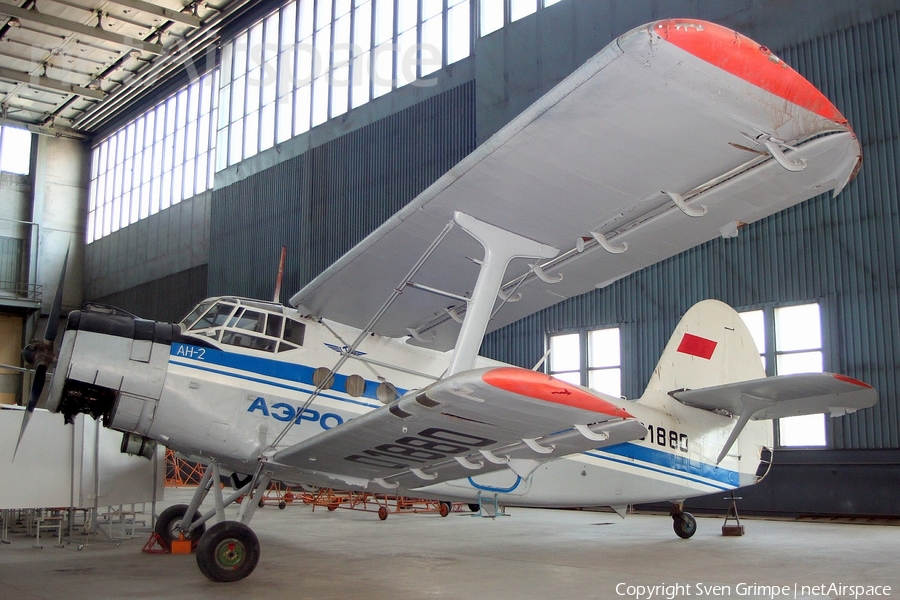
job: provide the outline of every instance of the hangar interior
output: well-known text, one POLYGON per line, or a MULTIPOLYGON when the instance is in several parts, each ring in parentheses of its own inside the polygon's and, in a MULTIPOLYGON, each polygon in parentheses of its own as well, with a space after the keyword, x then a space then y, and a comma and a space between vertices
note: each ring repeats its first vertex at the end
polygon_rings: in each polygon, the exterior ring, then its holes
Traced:
MULTIPOLYGON (((0 99, 3 155, 19 155, 19 165, 0 175, 1 228, 0 317, 4 364, 19 364, 18 350, 38 334, 51 305, 67 246, 71 252, 63 299, 65 312, 87 301, 113 305, 145 318, 178 322, 200 299, 220 295, 270 298, 282 244, 288 248, 283 289, 298 290, 611 40, 636 26, 666 17, 692 17, 720 23, 763 43, 825 93, 847 117, 863 147, 863 165, 857 177, 835 200, 826 194, 743 228, 737 237, 715 240, 491 333, 481 349, 484 355, 530 369, 552 344, 569 344, 576 363, 549 367, 578 383, 615 379, 621 396, 639 397, 679 317, 696 301, 716 297, 760 322, 760 349, 770 375, 790 369, 791 357, 871 383, 881 398, 875 408, 814 424, 819 436, 789 442, 785 423, 770 474, 761 484, 743 492, 742 512, 898 516, 900 504, 892 486, 900 475, 900 400, 897 387, 900 329, 898 230, 900 226, 900 116, 896 87, 900 68, 900 11, 891 0, 766 2, 761 0, 594 1, 582 0, 334 0, 162 2, 80 0, 40 2, 0 2, 0 99), (781 314, 786 328, 796 307, 812 310, 820 327, 816 341, 785 348, 775 341, 781 314), (591 339, 602 334, 619 338, 619 356, 602 363, 589 363, 591 339), (390 56, 431 39, 433 55, 410 67, 390 56)), ((1 373, 0 402, 15 403, 28 395, 29 376, 6 369, 1 373)), ((720 496, 687 504, 724 510, 720 496)))

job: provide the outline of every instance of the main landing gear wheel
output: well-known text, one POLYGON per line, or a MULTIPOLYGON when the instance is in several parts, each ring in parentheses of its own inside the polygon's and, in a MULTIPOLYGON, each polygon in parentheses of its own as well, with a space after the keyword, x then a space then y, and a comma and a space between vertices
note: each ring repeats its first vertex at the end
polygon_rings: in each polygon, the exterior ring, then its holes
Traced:
MULTIPOLYGON (((171 548, 171 542, 176 541, 180 539, 180 533, 175 531, 175 527, 183 518, 188 510, 188 506, 184 504, 177 504, 166 509, 158 516, 154 530, 162 541, 162 543, 167 550, 171 548)), ((199 539, 204 533, 206 524, 202 524, 192 532, 184 532, 185 539, 190 539, 192 542, 192 549, 196 547, 199 539)), ((191 522, 198 520, 201 516, 200 512, 195 512, 191 522)))
POLYGON ((258 538, 248 526, 236 521, 225 521, 212 526, 200 539, 196 549, 196 556, 199 569, 206 577, 215 582, 231 582, 240 580, 250 575, 259 561, 260 549, 258 538))
POLYGON ((685 512, 682 512, 672 515, 674 531, 681 539, 687 539, 693 536, 697 528, 696 520, 691 513, 685 512))

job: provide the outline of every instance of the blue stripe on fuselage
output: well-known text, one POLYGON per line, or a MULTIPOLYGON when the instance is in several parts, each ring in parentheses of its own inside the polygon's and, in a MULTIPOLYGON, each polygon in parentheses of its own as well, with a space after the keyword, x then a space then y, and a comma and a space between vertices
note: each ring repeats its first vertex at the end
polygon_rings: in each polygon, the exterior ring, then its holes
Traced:
POLYGON ((739 472, 698 461, 691 461, 687 457, 651 448, 630 442, 626 442, 586 453, 590 456, 649 470, 663 474, 678 477, 685 480, 727 490, 739 485, 739 472), (715 481, 725 485, 717 485, 710 482, 715 481), (670 469, 678 473, 674 473, 663 469, 670 469))
MULTIPOLYGON (((175 364, 209 371, 229 376, 275 385, 279 384, 234 373, 222 372, 201 364, 232 368, 259 376, 274 378, 315 387, 313 383, 314 368, 308 366, 261 357, 229 352, 213 348, 201 348, 187 344, 173 342, 170 355, 175 364), (182 361, 186 358, 191 359, 190 363, 182 361)), ((329 389, 346 394, 346 383, 348 375, 334 374, 334 385, 329 389)), ((377 401, 376 389, 380 383, 367 380, 362 397, 377 401)), ((306 392, 313 391, 281 385, 279 386, 306 392)), ((408 390, 396 388, 401 397, 408 390)), ((363 404, 372 407, 382 406, 379 401, 377 405, 363 404)))

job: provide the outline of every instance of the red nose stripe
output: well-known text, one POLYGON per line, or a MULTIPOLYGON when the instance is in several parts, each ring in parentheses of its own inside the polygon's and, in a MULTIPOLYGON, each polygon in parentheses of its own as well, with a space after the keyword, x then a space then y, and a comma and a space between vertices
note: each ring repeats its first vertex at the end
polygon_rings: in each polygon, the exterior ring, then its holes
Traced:
POLYGON ((677 349, 678 352, 702 358, 708 360, 710 359, 717 345, 717 342, 701 337, 693 335, 689 333, 685 333, 677 349))
POLYGON ((830 120, 843 124, 848 122, 838 110, 820 91, 763 46, 746 37, 727 28, 706 21, 680 19, 658 21, 652 26, 655 33, 672 44, 756 86, 830 120))
POLYGON ((622 418, 632 417, 626 410, 600 398, 578 387, 554 378, 548 375, 524 369, 512 367, 501 367, 486 372, 482 377, 485 382, 497 388, 517 394, 528 397, 622 418))

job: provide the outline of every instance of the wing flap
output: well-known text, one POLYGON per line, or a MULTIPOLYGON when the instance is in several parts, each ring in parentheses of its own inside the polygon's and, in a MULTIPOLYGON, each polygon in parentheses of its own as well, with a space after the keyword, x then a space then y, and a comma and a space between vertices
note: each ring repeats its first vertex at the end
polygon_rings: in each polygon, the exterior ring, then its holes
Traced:
POLYGON ((317 476, 366 484, 372 480, 389 489, 399 487, 409 489, 508 468, 523 477, 548 460, 590 449, 637 439, 645 434, 645 428, 625 410, 589 391, 535 372, 513 367, 499 367, 463 372, 407 395, 395 402, 279 452, 273 457, 274 463, 300 469, 317 476))
POLYGON ((686 405, 709 410, 724 411, 736 416, 747 417, 754 420, 783 418, 793 416, 824 413, 834 416, 838 416, 874 406, 878 397, 877 392, 869 385, 846 376, 828 373, 806 373, 771 377, 693 390, 674 391, 669 394, 686 405))

